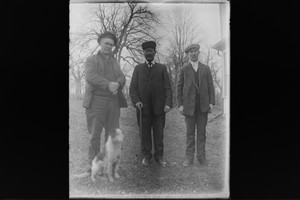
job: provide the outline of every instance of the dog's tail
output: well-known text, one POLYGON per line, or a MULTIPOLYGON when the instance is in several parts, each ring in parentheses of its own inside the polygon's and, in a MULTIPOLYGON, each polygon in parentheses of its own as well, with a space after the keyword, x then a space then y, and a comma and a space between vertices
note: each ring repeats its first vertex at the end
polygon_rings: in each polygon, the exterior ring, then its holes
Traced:
POLYGON ((72 175, 71 178, 84 178, 90 176, 90 173, 89 172, 85 172, 81 174, 72 175))

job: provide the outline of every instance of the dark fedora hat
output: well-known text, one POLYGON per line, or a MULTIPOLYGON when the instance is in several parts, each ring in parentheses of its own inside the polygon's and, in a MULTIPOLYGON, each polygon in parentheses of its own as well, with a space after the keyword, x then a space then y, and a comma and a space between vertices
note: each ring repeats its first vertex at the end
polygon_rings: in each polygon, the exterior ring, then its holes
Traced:
POLYGON ((192 44, 188 46, 187 46, 185 50, 185 53, 187 53, 192 49, 198 49, 199 50, 200 49, 200 45, 198 44, 192 44))
POLYGON ((98 40, 97 40, 100 45, 100 43, 101 39, 105 38, 109 38, 113 40, 114 41, 114 45, 116 45, 117 41, 117 37, 115 36, 116 35, 108 31, 104 32, 103 34, 99 35, 98 40))
POLYGON ((142 44, 142 49, 144 50, 148 48, 153 48, 155 51, 156 47, 156 43, 153 41, 147 41, 143 43, 142 44))

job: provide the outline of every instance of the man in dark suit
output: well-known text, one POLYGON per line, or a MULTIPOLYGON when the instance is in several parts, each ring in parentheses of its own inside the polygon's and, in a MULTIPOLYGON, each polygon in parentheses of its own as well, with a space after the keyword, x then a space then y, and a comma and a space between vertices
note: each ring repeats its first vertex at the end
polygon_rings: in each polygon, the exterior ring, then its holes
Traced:
POLYGON ((151 152, 152 148, 151 129, 153 129, 154 149, 155 149, 154 158, 161 165, 165 167, 166 163, 163 158, 164 147, 163 140, 163 134, 165 123, 165 113, 171 109, 172 103, 172 92, 169 78, 166 66, 158 63, 153 63, 154 57, 156 53, 156 43, 153 41, 149 41, 142 44, 142 48, 146 59, 145 63, 137 65, 134 70, 129 90, 130 96, 134 106, 137 108, 138 124, 142 126, 142 151, 143 157, 142 164, 146 166, 149 165, 152 154, 151 152), (139 121, 139 110, 142 110, 142 125, 139 121))
POLYGON ((94 158, 100 150, 100 142, 102 129, 105 128, 105 143, 107 140, 109 135, 115 128, 119 128, 120 107, 128 107, 124 96, 122 90, 126 80, 124 75, 120 68, 119 64, 112 54, 112 48, 117 44, 117 38, 112 32, 105 32, 98 37, 98 42, 100 46, 100 51, 95 55, 88 57, 85 64, 85 76, 86 84, 85 93, 83 101, 83 106, 86 110, 87 125, 88 131, 91 135, 88 153, 89 166, 86 172, 90 173, 91 169, 90 167, 94 158))
POLYGON ((182 165, 186 166, 190 166, 193 162, 195 151, 195 125, 197 128, 197 156, 198 162, 202 165, 207 165, 205 150, 206 134, 206 129, 208 114, 208 112, 211 112, 215 103, 215 95, 213 81, 210 69, 209 67, 203 64, 198 61, 200 45, 196 44, 192 44, 185 49, 185 53, 187 53, 189 58, 189 62, 183 66, 180 70, 177 86, 177 99, 180 113, 185 116, 186 128, 187 128, 186 135, 186 158, 182 165))

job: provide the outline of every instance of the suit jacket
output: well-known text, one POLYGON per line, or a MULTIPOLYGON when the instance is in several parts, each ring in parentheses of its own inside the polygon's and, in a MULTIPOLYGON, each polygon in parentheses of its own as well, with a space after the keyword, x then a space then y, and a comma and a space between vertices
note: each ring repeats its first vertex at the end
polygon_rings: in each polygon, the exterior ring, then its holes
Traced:
POLYGON ((142 102, 143 106, 142 112, 146 115, 150 113, 150 106, 156 115, 164 114, 164 106, 166 105, 172 108, 172 93, 169 76, 167 70, 166 66, 158 63, 154 64, 150 70, 146 63, 135 66, 129 90, 130 95, 133 105, 136 105, 137 102, 142 102))
MULTIPOLYGON (((104 67, 102 58, 99 54, 99 51, 98 54, 88 57, 85 63, 85 78, 86 82, 85 91, 83 102, 83 107, 88 108, 90 107, 90 104, 93 96, 93 92, 97 87, 108 90, 108 85, 110 81, 106 79, 102 76, 103 72, 103 67, 104 67)), ((118 95, 119 99, 120 107, 127 107, 127 103, 124 95, 122 92, 122 88, 124 87, 126 80, 124 75, 120 68, 119 64, 115 58, 113 58, 113 66, 116 80, 115 81, 120 83, 120 86, 118 90, 118 95)))
MULTIPOLYGON (((193 116, 195 107, 195 100, 196 92, 195 79, 194 70, 191 64, 192 63, 188 63, 183 66, 180 70, 177 86, 177 100, 178 106, 183 105, 183 114, 187 116, 193 116)), ((215 94, 212 76, 211 72, 209 67, 199 62, 198 63, 199 88, 200 92, 200 108, 201 112, 209 112, 209 104, 215 104, 215 94)))

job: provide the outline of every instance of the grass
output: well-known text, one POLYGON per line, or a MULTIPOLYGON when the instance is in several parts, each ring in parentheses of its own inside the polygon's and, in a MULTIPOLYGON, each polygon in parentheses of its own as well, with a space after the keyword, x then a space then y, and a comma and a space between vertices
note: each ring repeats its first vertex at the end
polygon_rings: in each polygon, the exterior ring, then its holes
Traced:
POLYGON ((89 139, 89 135, 86 128, 86 120, 84 110, 81 104, 82 100, 70 100, 70 118, 69 143, 70 147, 69 152, 70 186, 70 197, 125 197, 136 198, 147 197, 151 198, 186 197, 197 197, 207 194, 215 194, 220 193, 224 190, 225 154, 225 128, 224 117, 219 117, 208 124, 206 149, 209 166, 205 167, 199 166, 196 159, 193 166, 186 168, 181 165, 184 159, 185 145, 185 131, 184 118, 175 107, 167 114, 166 125, 164 135, 164 156, 168 162, 177 164, 163 168, 159 166, 153 159, 149 167, 142 167, 139 154, 140 152, 138 130, 135 111, 133 107, 121 109, 121 114, 120 123, 125 136, 124 145, 122 151, 122 156, 121 165, 119 171, 121 178, 113 183, 106 180, 100 180, 93 184, 90 177, 80 178, 73 178, 73 175, 82 173, 86 166, 87 162, 87 155, 89 139))

